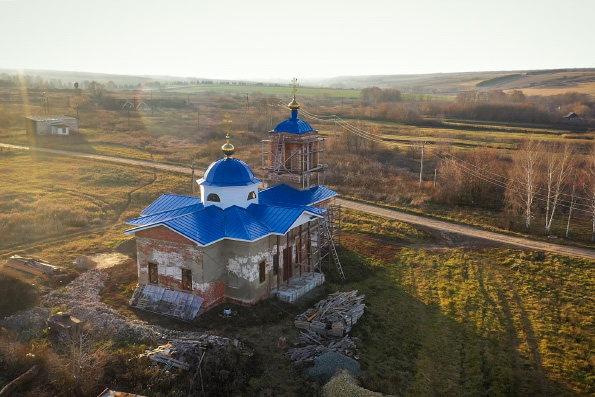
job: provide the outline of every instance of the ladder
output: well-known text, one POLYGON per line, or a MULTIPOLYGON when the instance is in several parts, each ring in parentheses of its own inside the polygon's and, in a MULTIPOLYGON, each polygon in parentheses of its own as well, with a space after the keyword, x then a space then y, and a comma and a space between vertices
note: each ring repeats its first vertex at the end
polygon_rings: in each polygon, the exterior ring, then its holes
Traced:
POLYGON ((335 245, 334 240, 329 227, 328 222, 324 222, 324 230, 329 240, 329 250, 331 253, 333 260, 338 271, 343 280, 345 280, 345 277, 340 261, 335 245))

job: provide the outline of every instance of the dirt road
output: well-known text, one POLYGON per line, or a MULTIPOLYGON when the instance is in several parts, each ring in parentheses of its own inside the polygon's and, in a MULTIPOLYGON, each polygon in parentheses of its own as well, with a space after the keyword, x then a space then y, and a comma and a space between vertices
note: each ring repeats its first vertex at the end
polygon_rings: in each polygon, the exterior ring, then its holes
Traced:
MULTIPOLYGON (((543 251, 595 260, 595 250, 591 249, 566 246, 522 238, 479 229, 471 226, 456 224, 390 209, 378 207, 372 205, 339 198, 336 202, 344 207, 385 217, 407 223, 451 233, 455 233, 474 238, 478 238, 530 250, 543 251)), ((0 147, 24 150, 31 150, 53 154, 87 158, 102 161, 112 162, 184 173, 191 173, 191 168, 143 160, 130 159, 85 153, 44 148, 23 146, 0 143, 0 147)), ((203 172, 197 171, 195 175, 199 176, 203 172)))
MULTIPOLYGON (((186 167, 155 162, 144 160, 131 159, 86 153, 82 152, 69 151, 45 148, 37 147, 33 147, 0 143, 0 147, 4 148, 35 151, 45 153, 74 157, 80 157, 103 161, 119 163, 144 167, 155 168, 165 170, 190 174, 192 169, 186 167)), ((202 174, 197 171, 197 175, 202 174)))
POLYGON ((479 229, 472 226, 451 223, 444 221, 407 213, 395 210, 383 208, 372 205, 339 198, 335 202, 343 207, 369 213, 411 224, 430 228, 450 233, 455 233, 473 238, 479 238, 495 242, 530 250, 543 251, 595 260, 595 250, 591 249, 567 246, 532 240, 479 229))

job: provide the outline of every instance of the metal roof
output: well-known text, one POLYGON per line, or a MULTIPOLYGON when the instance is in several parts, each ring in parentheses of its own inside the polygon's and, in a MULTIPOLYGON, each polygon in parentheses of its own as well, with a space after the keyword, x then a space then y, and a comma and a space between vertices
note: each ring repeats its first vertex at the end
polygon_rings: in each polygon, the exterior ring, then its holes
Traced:
POLYGON ((207 246, 223 239, 229 239, 245 241, 254 241, 272 234, 285 234, 300 216, 305 213, 310 213, 314 216, 320 216, 321 209, 310 207, 284 207, 280 205, 252 204, 246 208, 234 206, 223 209, 216 206, 191 206, 131 220, 127 222, 138 227, 125 231, 126 234, 132 234, 136 232, 158 226, 164 226, 177 233, 202 246, 207 246), (177 211, 191 211, 177 216, 173 216, 177 211))
POLYGON ((288 205, 309 206, 333 197, 338 196, 336 192, 323 186, 316 186, 306 190, 299 190, 288 185, 284 184, 280 184, 259 192, 259 201, 267 203, 284 203, 281 205, 288 205))
POLYGON ((26 116, 26 118, 31 120, 38 121, 51 121, 72 120, 78 120, 74 117, 65 115, 46 115, 42 116, 26 116))
POLYGON ((306 122, 298 118, 298 110, 291 110, 291 118, 282 122, 276 126, 274 130, 270 131, 270 133, 280 133, 284 132, 294 134, 304 134, 308 132, 317 132, 306 122))
POLYGON ((198 184, 208 186, 216 186, 220 187, 227 186, 246 186, 259 183, 261 181, 255 177, 249 166, 241 160, 229 157, 226 157, 211 164, 204 174, 203 178, 199 179, 198 184))
POLYGON ((163 194, 163 195, 141 212, 140 215, 144 216, 156 214, 162 212, 169 211, 180 208, 198 204, 201 204, 201 199, 197 197, 180 195, 172 194, 163 194))
POLYGON ((140 226, 154 223, 170 219, 193 212, 197 211, 204 208, 204 206, 201 202, 200 204, 192 205, 175 209, 170 211, 166 211, 151 215, 143 216, 127 221, 126 223, 131 225, 140 226))

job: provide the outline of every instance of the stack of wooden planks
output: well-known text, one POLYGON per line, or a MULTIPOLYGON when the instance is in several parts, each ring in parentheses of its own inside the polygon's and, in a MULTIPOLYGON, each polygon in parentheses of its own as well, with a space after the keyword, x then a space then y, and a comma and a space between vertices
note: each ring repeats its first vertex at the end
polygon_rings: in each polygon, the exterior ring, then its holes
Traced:
POLYGON ((363 314, 365 307, 363 303, 364 295, 357 296, 357 290, 345 292, 337 292, 330 294, 328 298, 319 301, 316 305, 305 312, 297 316, 294 322, 296 327, 307 330, 311 330, 319 334, 340 337, 349 332, 352 327, 363 314))
POLYGON ((292 349, 288 352, 289 357, 297 365, 304 365, 311 364, 315 358, 328 352, 334 352, 342 354, 354 359, 358 360, 356 341, 359 342, 356 338, 351 338, 347 335, 338 340, 335 339, 331 340, 309 330, 308 333, 300 332, 299 343, 305 344, 305 346, 292 349))
POLYGON ((313 307, 296 317, 294 323, 296 327, 306 330, 308 332, 300 332, 297 344, 303 346, 289 350, 288 355, 296 365, 311 365, 317 357, 329 352, 339 353, 358 360, 356 340, 348 335, 354 325, 363 314, 365 307, 363 302, 364 296, 357 296, 357 290, 345 292, 335 292, 327 298, 320 301, 313 307))

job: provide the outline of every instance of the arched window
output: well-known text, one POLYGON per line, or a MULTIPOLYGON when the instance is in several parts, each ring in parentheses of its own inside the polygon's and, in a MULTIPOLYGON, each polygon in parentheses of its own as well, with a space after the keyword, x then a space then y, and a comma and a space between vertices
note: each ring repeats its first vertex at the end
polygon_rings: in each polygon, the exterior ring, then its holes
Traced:
POLYGON ((207 201, 215 202, 219 202, 221 201, 218 195, 214 193, 208 194, 207 201))
POLYGON ((256 199, 256 193, 253 191, 251 191, 248 195, 248 200, 256 199))

